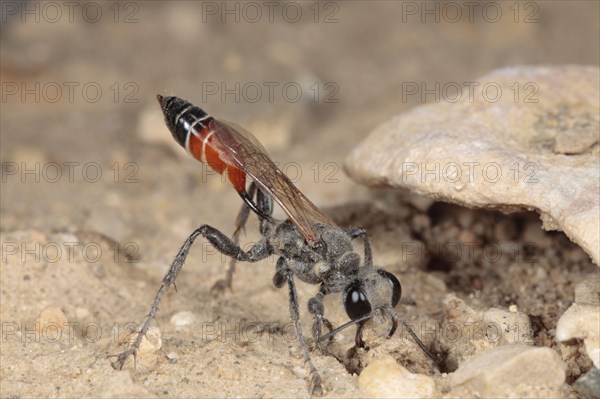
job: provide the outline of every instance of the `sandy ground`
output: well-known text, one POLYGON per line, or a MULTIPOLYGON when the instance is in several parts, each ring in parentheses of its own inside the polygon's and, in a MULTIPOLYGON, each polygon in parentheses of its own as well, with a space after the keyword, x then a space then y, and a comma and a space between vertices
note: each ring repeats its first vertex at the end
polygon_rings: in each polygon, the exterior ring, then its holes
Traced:
MULTIPOLYGON (((467 210, 388 190, 370 191, 351 182, 341 167, 347 152, 377 124, 402 111, 433 100, 431 96, 405 96, 405 83, 468 82, 494 68, 517 64, 566 63, 599 65, 598 2, 555 2, 522 4, 517 18, 507 3, 498 3, 505 15, 493 24, 484 18, 432 21, 409 15, 400 2, 291 3, 303 11, 296 23, 279 2, 271 23, 266 8, 258 20, 243 3, 229 2, 234 14, 225 14, 223 2, 161 4, 156 2, 94 3, 74 10, 72 21, 65 6, 59 18, 43 3, 27 2, 39 15, 21 15, 25 3, 15 2, 2 14, 1 63, 2 94, 0 155, 2 159, 0 313, 2 323, 0 393, 2 397, 150 396, 163 397, 306 397, 306 373, 289 322, 287 291, 272 286, 275 258, 255 264, 239 264, 232 291, 216 297, 209 289, 223 275, 227 260, 202 241, 193 248, 176 286, 164 297, 155 325, 160 329, 162 347, 127 363, 122 372, 114 371, 107 356, 120 352, 118 342, 129 327, 140 323, 177 249, 196 226, 207 223, 230 235, 241 201, 232 189, 177 147, 164 127, 155 94, 175 94, 191 100, 226 120, 233 120, 251 130, 305 193, 339 224, 365 226, 372 239, 375 262, 396 275, 402 283, 404 299, 396 309, 410 323, 442 323, 442 300, 451 292, 478 309, 516 305, 535 324, 534 344, 560 350, 553 337, 557 319, 573 301, 574 284, 598 273, 588 256, 559 232, 544 233, 535 214, 504 215, 482 210, 467 210), (35 326, 41 311, 49 306, 58 307, 68 323, 59 332, 35 326), (474 243, 474 253, 450 253, 460 243, 474 243), (302 89, 299 101, 281 88, 302 89), (493 256, 494 249, 507 240, 512 244, 493 256), (255 102, 255 88, 259 87, 263 96, 255 102)), ((369 357, 389 350, 391 342, 402 341, 391 354, 409 370, 433 376, 441 393, 448 393, 443 372, 453 372, 453 359, 429 336, 425 343, 444 358, 444 370, 435 369, 409 338, 396 336, 386 342, 384 329, 371 330, 365 335, 370 351, 347 352, 353 345, 353 329, 341 333, 328 356, 313 351, 312 357, 323 378, 326 396, 358 397, 357 375, 369 357)), ((569 384, 592 367, 582 351, 566 355, 569 384)), ((347 321, 339 295, 325 300, 326 314, 335 326, 347 321)), ((298 283, 304 331, 311 331, 305 304, 318 287, 298 283)), ((257 222, 252 219, 242 242, 257 241, 257 222)), ((560 395, 575 396, 567 384, 560 395)))

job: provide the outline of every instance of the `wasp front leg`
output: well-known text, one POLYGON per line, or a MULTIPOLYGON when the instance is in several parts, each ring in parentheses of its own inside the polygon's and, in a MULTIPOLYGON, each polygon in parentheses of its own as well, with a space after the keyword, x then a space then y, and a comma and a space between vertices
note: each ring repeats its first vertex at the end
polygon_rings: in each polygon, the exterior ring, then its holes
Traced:
POLYGON ((367 231, 360 227, 353 227, 346 230, 346 233, 353 239, 360 237, 363 237, 364 247, 364 262, 363 262, 365 266, 370 267, 373 265, 372 260, 372 253, 369 239, 366 232, 367 231))
POLYGON ((295 283, 293 278, 293 274, 289 267, 285 258, 282 257, 278 259, 276 267, 276 272, 273 278, 274 285, 279 288, 287 283, 289 288, 290 316, 294 325, 300 348, 302 352, 305 365, 309 370, 309 394, 315 396, 322 396, 323 392, 320 376, 310 357, 307 345, 303 335, 300 323, 299 303, 295 283))
MULTIPOLYGON (((326 345, 324 346, 319 342, 322 335, 323 327, 327 328, 329 332, 333 331, 333 327, 329 320, 324 317, 324 307, 322 302, 324 297, 330 292, 322 285, 318 293, 308 301, 308 309, 310 313, 314 315, 312 331, 315 347, 319 348, 322 353, 326 353, 326 345)), ((330 344, 333 337, 332 337, 327 341, 327 345, 330 344)))

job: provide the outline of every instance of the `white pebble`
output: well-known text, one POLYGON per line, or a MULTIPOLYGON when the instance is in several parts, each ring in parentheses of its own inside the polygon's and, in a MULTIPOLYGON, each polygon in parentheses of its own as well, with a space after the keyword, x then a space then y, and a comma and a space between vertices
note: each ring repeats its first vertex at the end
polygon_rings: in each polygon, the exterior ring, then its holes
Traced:
POLYGON ((67 318, 61 309, 55 306, 48 306, 39 313, 36 322, 36 328, 42 336, 42 339, 47 339, 51 340, 58 339, 62 337, 63 328, 68 328, 68 320, 67 318))
POLYGON ((175 325, 175 327, 179 328, 182 327, 189 325, 193 323, 195 319, 195 315, 190 311, 181 311, 176 313, 171 317, 170 322, 175 325))
POLYGON ((495 348, 461 365, 458 370, 451 375, 450 383, 454 392, 468 392, 469 396, 486 397, 515 396, 514 390, 519 384, 552 388, 561 386, 565 380, 566 366, 554 350, 547 348, 530 346, 522 344, 511 344, 495 348))
POLYGON ((410 398, 419 397, 423 398, 438 397, 441 395, 436 391, 434 380, 426 375, 411 373, 399 364, 391 357, 373 360, 364 368, 359 377, 359 387, 362 394, 366 397, 389 398, 410 398))
MULTIPOLYGON (((138 355, 153 353, 159 350, 162 346, 161 332, 158 327, 150 327, 145 336, 143 337, 138 350, 138 355)), ((137 333, 127 333, 127 340, 128 344, 132 344, 137 337, 137 333)))
POLYGON ((561 316, 557 324, 556 333, 556 339, 561 342, 569 341, 573 339, 583 339, 586 351, 596 368, 600 368, 600 307, 592 305, 582 305, 575 303, 561 316))
POLYGON ((482 318, 488 325, 486 331, 492 331, 495 333, 500 335, 506 343, 532 343, 533 339, 533 332, 530 322, 529 317, 525 314, 518 312, 515 307, 513 312, 495 308, 491 308, 483 313, 482 318))
POLYGON ((82 320, 87 319, 90 315, 89 309, 81 307, 77 307, 75 311, 76 316, 78 320, 82 320))

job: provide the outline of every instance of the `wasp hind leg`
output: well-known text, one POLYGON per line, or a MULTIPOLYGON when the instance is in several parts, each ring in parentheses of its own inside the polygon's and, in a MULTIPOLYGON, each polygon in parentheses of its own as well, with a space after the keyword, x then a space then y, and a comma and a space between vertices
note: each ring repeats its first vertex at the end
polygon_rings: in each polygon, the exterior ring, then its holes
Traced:
MULTIPOLYGON (((247 207, 242 207, 240 214, 246 209, 246 213, 249 213, 249 209, 256 213, 260 220, 267 219, 265 220, 270 220, 271 216, 268 212, 268 210, 262 209, 261 206, 260 201, 257 200, 258 204, 253 202, 252 198, 256 189, 254 182, 252 182, 248 191, 248 192, 244 191, 244 192, 239 193, 241 198, 243 199, 247 207)), ((262 193, 262 191, 258 190, 259 193, 262 193)), ((247 219, 248 216, 244 217, 247 219)))
POLYGON ((208 225, 203 225, 194 231, 187 239, 178 252, 168 271, 163 278, 162 283, 156 294, 145 321, 140 328, 134 341, 127 350, 118 355, 114 355, 117 359, 112 363, 113 368, 121 370, 125 362, 131 355, 136 356, 140 345, 158 311, 159 304, 167 288, 172 284, 175 286, 175 281, 184 263, 190 249, 197 237, 202 236, 206 238, 218 251, 237 260, 251 262, 255 262, 266 258, 271 254, 265 238, 261 240, 246 252, 241 249, 234 241, 216 229, 208 225))
MULTIPOLYGON (((239 241, 240 233, 245 230, 245 225, 249 217, 251 210, 255 212, 261 221, 268 221, 272 220, 271 215, 273 211, 272 199, 263 194, 253 181, 249 186, 248 191, 240 194, 245 203, 241 208, 236 219, 236 226, 232 238, 235 244, 239 246, 239 241), (256 203, 252 200, 256 195, 256 203)), ((232 292, 232 281, 235 270, 237 260, 233 257, 228 265, 225 278, 217 280, 213 285, 210 291, 217 295, 223 294, 228 289, 232 292)))

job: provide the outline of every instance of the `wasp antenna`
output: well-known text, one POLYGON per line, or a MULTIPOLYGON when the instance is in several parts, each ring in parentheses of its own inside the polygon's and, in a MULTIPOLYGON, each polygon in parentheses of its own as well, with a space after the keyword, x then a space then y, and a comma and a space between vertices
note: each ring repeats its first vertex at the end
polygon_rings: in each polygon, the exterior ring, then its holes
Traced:
POLYGON ((327 334, 319 338, 318 342, 329 339, 330 338, 342 330, 352 325, 357 324, 363 321, 367 320, 372 317, 372 313, 370 313, 366 315, 357 319, 352 320, 342 325, 331 331, 327 334))
POLYGON ((428 350, 424 343, 420 340, 416 334, 404 320, 395 312, 393 308, 389 307, 387 310, 388 314, 396 321, 402 324, 404 328, 408 331, 411 336, 427 356, 438 366, 438 361, 436 357, 428 350))

